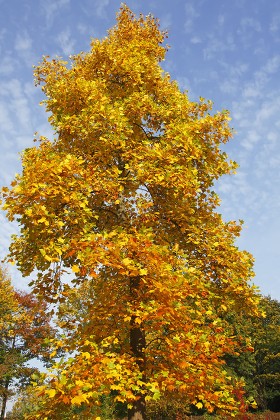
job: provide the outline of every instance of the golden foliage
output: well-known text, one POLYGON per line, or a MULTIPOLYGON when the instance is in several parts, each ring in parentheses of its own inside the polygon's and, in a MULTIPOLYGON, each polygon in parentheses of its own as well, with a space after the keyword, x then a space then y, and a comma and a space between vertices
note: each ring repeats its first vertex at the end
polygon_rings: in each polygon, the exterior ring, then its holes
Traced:
POLYGON ((33 289, 52 303, 81 298, 85 306, 79 323, 79 311, 64 319, 64 328, 69 328, 71 339, 64 345, 76 355, 55 365, 52 380, 40 391, 53 398, 52 404, 85 404, 87 408, 100 403, 99 396, 114 391, 116 400, 130 404, 137 398, 156 399, 168 394, 183 393, 187 402, 208 410, 224 413, 233 412, 238 406, 232 393, 234 382, 223 368, 222 356, 226 352, 235 352, 238 345, 223 315, 227 311, 243 310, 257 313, 257 299, 255 291, 248 283, 252 276, 252 256, 236 248, 235 241, 240 232, 240 225, 234 222, 225 223, 216 211, 220 199, 212 190, 215 179, 235 171, 236 166, 220 148, 232 135, 227 112, 211 113, 211 103, 202 99, 197 103, 191 102, 159 64, 164 58, 166 50, 163 44, 166 34, 160 31, 157 21, 151 16, 138 18, 124 5, 117 16, 117 24, 103 40, 93 40, 90 52, 71 57, 71 63, 45 58, 35 71, 36 82, 41 85, 47 98, 44 102, 57 137, 53 142, 41 137, 37 147, 26 150, 22 156, 23 172, 15 178, 11 187, 3 190, 4 206, 10 220, 17 219, 21 225, 21 233, 13 238, 9 256, 26 276, 35 270, 39 273, 33 289), (142 360, 131 349, 130 332, 137 329, 145 335, 146 345, 140 349, 142 360), (62 281, 65 272, 70 273, 72 283, 62 281))

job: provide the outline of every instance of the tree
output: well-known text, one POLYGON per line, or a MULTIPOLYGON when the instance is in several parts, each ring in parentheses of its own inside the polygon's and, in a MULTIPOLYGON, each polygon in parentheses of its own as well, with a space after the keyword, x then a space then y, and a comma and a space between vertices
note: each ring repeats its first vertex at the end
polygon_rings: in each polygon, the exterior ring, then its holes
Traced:
POLYGON ((36 395, 34 387, 31 385, 22 389, 17 397, 17 398, 10 411, 7 412, 5 419, 9 419, 13 420, 15 419, 19 420, 23 420, 26 418, 25 416, 32 414, 36 409, 38 405, 40 406, 41 399, 36 395))
POLYGON ((57 343, 58 347, 64 347, 73 356, 54 365, 53 375, 40 392, 49 396, 50 410, 63 405, 84 406, 85 413, 100 402, 100 396, 113 395, 116 402, 127 404, 129 419, 145 419, 146 401, 181 394, 187 402, 212 412, 228 413, 238 409, 238 403, 234 398, 232 381, 223 366, 223 354, 237 351, 238 345, 223 315, 226 311, 237 311, 241 308, 257 313, 258 296, 248 282, 253 276, 251 255, 236 248, 235 241, 242 227, 236 222, 224 222, 216 209, 220 200, 213 190, 213 184, 220 176, 233 172, 236 166, 220 148, 231 136, 228 111, 211 114, 211 103, 202 99, 197 103, 190 101, 187 96, 160 66, 166 52, 164 42, 166 35, 152 16, 138 18, 123 4, 117 18, 117 23, 103 40, 93 40, 90 52, 71 57, 71 65, 62 60, 45 58, 35 71, 36 80, 46 95, 45 103, 50 123, 58 136, 52 141, 40 136, 38 145, 22 152, 23 172, 13 180, 11 187, 3 189, 4 207, 10 220, 17 219, 21 227, 20 234, 13 237, 8 259, 15 262, 24 276, 36 270, 38 274, 32 285, 33 291, 50 302, 64 302, 74 287, 89 284, 91 296, 86 305, 86 321, 80 328, 76 339, 57 343), (64 273, 70 273, 72 280, 65 279, 64 273))
POLYGON ((28 366, 26 363, 34 358, 39 358, 44 359, 47 353, 43 345, 43 341, 46 337, 50 337, 52 332, 49 316, 45 312, 47 306, 43 303, 38 301, 32 294, 15 290, 5 269, 0 266, 0 314, 1 318, 0 323, 0 381, 1 413, 0 418, 4 419, 8 398, 13 395, 15 388, 20 389, 28 384, 31 374, 38 369, 28 366))
POLYGON ((253 375, 254 373, 254 381, 257 392, 257 401, 260 408, 265 409, 269 409, 273 411, 279 411, 280 401, 280 354, 279 350, 280 334, 280 302, 269 297, 263 297, 261 301, 262 308, 266 313, 266 317, 260 320, 256 319, 253 320, 253 329, 252 340, 255 350, 255 361, 253 375))
POLYGON ((245 381, 245 387, 249 405, 256 409, 255 399, 258 409, 263 410, 269 409, 275 411, 279 410, 280 392, 280 356, 279 352, 280 330, 280 303, 276 300, 262 296, 260 303, 260 310, 266 315, 262 317, 251 316, 243 313, 227 315, 229 322, 233 325, 235 334, 243 341, 243 345, 246 346, 246 337, 250 339, 253 347, 251 352, 244 352, 239 355, 226 355, 225 359, 228 367, 233 370, 238 377, 243 377, 245 381))
MULTIPOLYGON (((254 383, 255 371, 255 354, 254 347, 256 331, 256 325, 261 324, 260 318, 246 312, 242 310, 237 313, 229 312, 225 314, 227 321, 232 325, 233 333, 240 343, 240 349, 238 353, 234 354, 226 354, 224 358, 230 375, 231 375, 244 380, 244 387, 236 387, 235 391, 236 395, 239 398, 244 412, 248 411, 250 409, 257 409, 257 402, 256 404, 257 395, 256 388, 254 383), (252 343, 252 347, 248 348, 248 343, 252 343), (242 351, 242 348, 247 349, 250 351, 242 351)), ((264 311, 262 311, 262 318, 266 317, 264 311)))

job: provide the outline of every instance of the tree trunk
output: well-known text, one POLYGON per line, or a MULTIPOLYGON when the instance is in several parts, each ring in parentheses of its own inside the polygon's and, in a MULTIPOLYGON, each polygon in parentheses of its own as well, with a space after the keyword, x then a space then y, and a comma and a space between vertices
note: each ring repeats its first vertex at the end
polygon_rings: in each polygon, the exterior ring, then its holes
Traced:
MULTIPOLYGON (((142 325, 136 322, 136 316, 132 316, 130 323, 130 348, 134 357, 136 358, 139 369, 143 376, 142 379, 144 382, 145 378, 145 371, 146 363, 145 348, 146 346, 145 333, 142 325)), ((136 393, 137 400, 133 402, 133 407, 128 410, 128 420, 146 420, 146 403, 144 395, 143 396, 140 392, 136 393)), ((130 292, 133 301, 137 298, 137 292, 139 288, 140 281, 140 277, 138 276, 130 279, 130 292)))
POLYGON ((2 398, 2 403, 0 419, 2 420, 6 419, 5 418, 6 407, 8 398, 9 382, 10 383, 9 379, 6 379, 4 386, 4 390, 2 398))
POLYGON ((2 400, 1 414, 0 418, 1 420, 5 419, 5 415, 7 400, 7 396, 5 395, 3 395, 2 400))

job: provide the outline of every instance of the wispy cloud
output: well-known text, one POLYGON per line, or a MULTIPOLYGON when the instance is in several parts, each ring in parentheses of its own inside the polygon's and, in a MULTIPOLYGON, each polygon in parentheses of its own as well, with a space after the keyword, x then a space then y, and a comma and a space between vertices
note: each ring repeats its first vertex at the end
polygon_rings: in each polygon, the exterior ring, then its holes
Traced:
POLYGON ((270 24, 269 29, 273 34, 278 34, 279 36, 280 24, 280 14, 277 14, 273 16, 270 24))
POLYGON ((13 53, 11 52, 7 52, 6 54, 2 59, 0 63, 0 74, 3 76, 10 76, 16 71, 19 62, 17 58, 15 58, 13 53))
POLYGON ((200 37, 196 35, 192 37, 191 38, 190 40, 191 44, 201 44, 203 42, 201 38, 202 37, 200 37))
MULTIPOLYGON (((12 79, 5 83, 1 85, 1 96, 2 102, 5 106, 10 119, 6 121, 14 120, 14 127, 21 128, 21 130, 29 130, 31 119, 31 114, 30 105, 28 100, 23 90, 23 87, 19 79, 12 79)), ((10 122, 7 127, 4 126, 4 130, 10 133, 11 131, 10 122)))
POLYGON ((251 17, 245 17, 241 19, 240 24, 240 29, 236 32, 241 33, 248 33, 249 30, 249 32, 252 30, 256 32, 260 32, 261 30, 261 26, 260 22, 256 19, 251 17))
POLYGON ((70 0, 41 0, 40 3, 42 11, 42 13, 46 20, 46 24, 47 28, 49 28, 53 25, 54 19, 61 11, 61 10, 69 5, 70 5, 70 0))
POLYGON ((96 35, 95 32, 94 27, 83 22, 80 22, 77 24, 77 28, 80 34, 89 39, 92 37, 96 35))
POLYGON ((29 33, 25 30, 16 34, 15 42, 14 43, 14 47, 16 55, 17 56, 30 68, 35 60, 35 56, 33 48, 33 42, 31 37, 29 33))
POLYGON ((59 33, 56 40, 60 48, 65 56, 68 56, 74 53, 75 52, 74 47, 76 42, 72 36, 69 28, 68 28, 60 32, 59 32, 59 33))
POLYGON ((185 5, 185 11, 186 17, 184 25, 184 29, 186 33, 190 33, 193 29, 194 23, 196 18, 199 17, 199 14, 197 9, 194 4, 198 2, 187 1, 187 2, 185 5))
POLYGON ((206 46, 203 50, 203 55, 205 60, 206 58, 207 60, 215 58, 218 54, 219 56, 223 53, 226 52, 227 54, 232 51, 236 50, 236 43, 234 38, 232 34, 228 33, 225 37, 221 38, 221 35, 211 34, 207 37, 206 46))
POLYGON ((110 0, 95 0, 94 8, 94 12, 97 17, 102 18, 106 17, 107 16, 106 11, 106 9, 110 2, 110 0))
POLYGON ((31 49, 32 45, 32 41, 30 36, 28 35, 26 31, 22 34, 17 34, 15 44, 15 48, 17 52, 22 53, 20 52, 25 52, 31 49))

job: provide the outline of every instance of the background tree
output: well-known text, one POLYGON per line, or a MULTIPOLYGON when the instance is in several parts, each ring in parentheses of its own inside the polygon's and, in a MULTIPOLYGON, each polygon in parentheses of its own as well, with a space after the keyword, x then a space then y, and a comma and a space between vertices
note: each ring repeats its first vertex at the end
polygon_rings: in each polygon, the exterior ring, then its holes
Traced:
POLYGON ((30 385, 22 389, 21 389, 17 396, 17 398, 10 411, 7 412, 5 419, 9 419, 14 420, 14 419, 21 420, 25 420, 26 416, 31 414, 36 411, 38 406, 40 406, 41 400, 42 397, 38 399, 38 395, 33 391, 35 391, 34 386, 30 385))
POLYGON ((1 407, 1 419, 5 418, 6 405, 8 400, 14 393, 15 389, 19 389, 25 387, 29 383, 31 374, 38 369, 28 366, 27 362, 35 358, 45 360, 47 353, 46 349, 43 344, 45 338, 52 336, 52 329, 50 325, 50 318, 46 313, 46 304, 37 300, 31 293, 17 291, 12 287, 10 278, 4 268, 0 266, 0 395, 2 404, 1 407))
MULTIPOLYGON (((237 386, 235 390, 236 395, 242 402, 244 412, 251 408, 256 409, 257 407, 256 401, 257 397, 256 387, 254 382, 256 362, 255 363, 254 342, 254 337, 256 333, 254 330, 254 322, 261 323, 260 318, 250 314, 242 310, 238 313, 228 313, 224 315, 232 327, 232 333, 240 343, 240 350, 235 354, 226 354, 224 358, 230 375, 243 380, 244 382, 243 387, 237 386)), ((261 317, 265 316, 264 310, 261 317)))
POLYGON ((266 313, 266 317, 260 320, 256 319, 253 320, 253 331, 252 340, 255 350, 254 356, 255 356, 254 382, 257 392, 257 398, 258 406, 262 409, 269 409, 273 411, 280 411, 280 401, 280 302, 269 297, 263 297, 261 302, 263 309, 266 313))
POLYGON ((163 45, 166 34, 160 31, 157 21, 151 16, 138 18, 124 5, 117 16, 117 24, 103 40, 93 40, 91 51, 71 58, 71 65, 63 61, 44 59, 34 73, 47 98, 45 102, 50 122, 58 136, 53 142, 41 137, 38 146, 25 151, 22 156, 23 172, 15 178, 10 188, 3 188, 4 206, 11 221, 16 217, 21 226, 21 233, 12 240, 9 256, 25 276, 37 269, 38 275, 32 284, 34 292, 51 302, 64 301, 71 292, 71 288, 88 282, 92 298, 87 307, 87 323, 81 327, 76 340, 56 344, 74 355, 56 364, 49 382, 40 392, 49 396, 50 411, 62 405, 84 406, 89 414, 92 406, 100 404, 100 396, 115 394, 115 401, 127 404, 129 419, 144 419, 146 401, 182 394, 187 402, 212 412, 228 413, 238 409, 238 402, 234 399, 232 381, 223 366, 223 354, 237 351, 238 343, 222 314, 244 308, 251 312, 257 312, 257 296, 248 282, 253 274, 251 255, 236 248, 235 239, 240 233, 240 226, 234 222, 225 223, 216 211, 219 200, 213 189, 214 180, 235 170, 236 166, 219 147, 231 137, 228 112, 211 114, 211 103, 203 100, 197 103, 191 102, 159 64, 164 58, 166 49, 163 45), (72 283, 62 281, 65 272, 72 273, 72 283))
MULTIPOLYGON (((233 326, 235 335, 238 336, 246 349, 248 342, 248 337, 252 345, 251 351, 243 352, 239 355, 226 355, 225 358, 227 365, 233 371, 232 373, 245 380, 245 388, 249 407, 251 402, 256 400, 258 409, 262 410, 271 409, 269 410, 279 411, 280 385, 280 356, 279 352, 280 334, 280 303, 268 297, 262 297, 260 304, 261 311, 266 315, 261 318, 242 313, 236 314, 227 314, 227 319, 233 326)), ((253 402, 253 407, 256 407, 253 402)))

